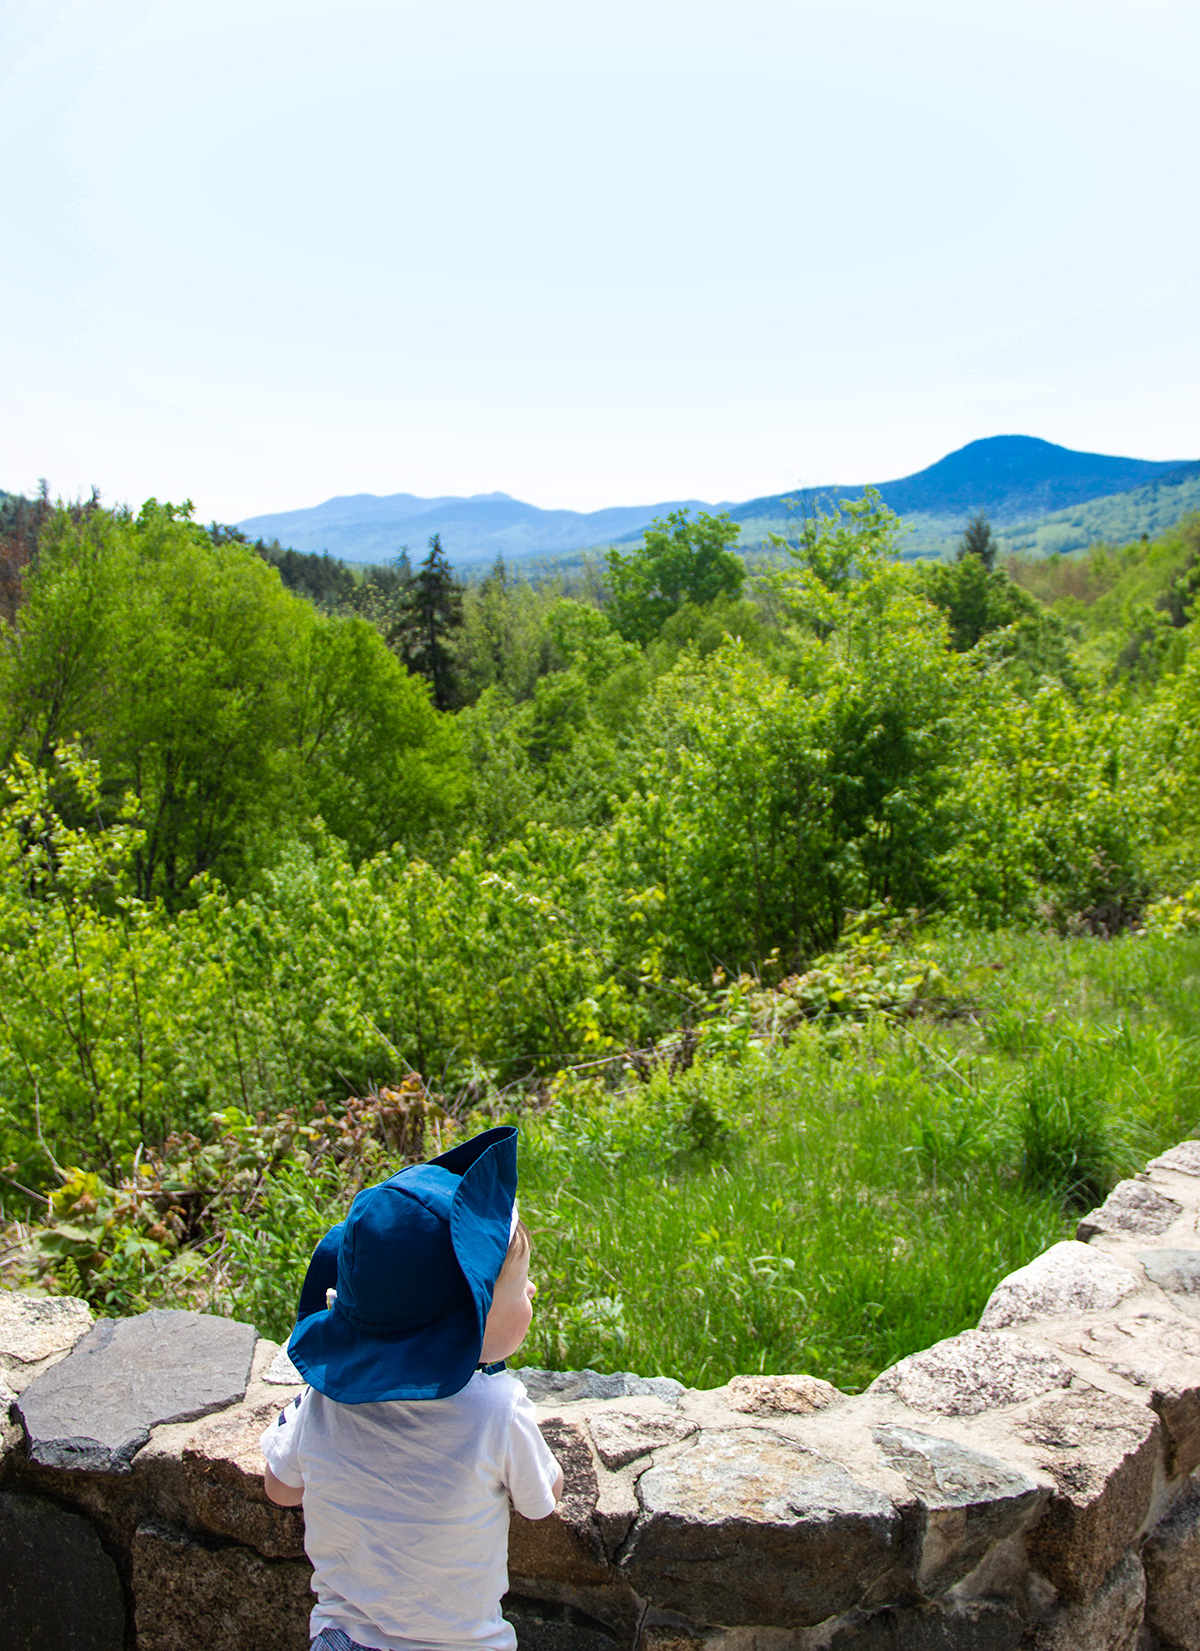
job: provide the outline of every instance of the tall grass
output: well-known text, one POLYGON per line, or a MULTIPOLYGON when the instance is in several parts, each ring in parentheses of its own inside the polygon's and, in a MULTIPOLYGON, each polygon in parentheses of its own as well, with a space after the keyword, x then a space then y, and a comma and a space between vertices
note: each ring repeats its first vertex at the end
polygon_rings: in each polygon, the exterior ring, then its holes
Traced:
POLYGON ((1179 983, 1200 974, 1200 943, 1132 938, 1111 942, 975 935, 946 937, 947 970, 976 1002, 973 1014, 949 1025, 871 1026, 856 1039, 832 1044, 814 1032, 761 1062, 695 1070, 673 1083, 662 1073, 634 1096, 567 1102, 524 1130, 523 1204, 538 1238, 539 1307, 525 1358, 561 1367, 628 1368, 710 1386, 739 1371, 808 1370, 853 1390, 897 1358, 974 1324, 997 1280, 1073 1230, 1079 1209, 1103 1198, 1115 1181, 1200 1122, 1200 1001, 1179 983), (664 1112, 703 1101, 730 1130, 713 1151, 688 1150, 677 1129, 662 1132, 664 1112))
MULTIPOLYGON (((536 1241, 533 1274, 541 1291, 523 1361, 563 1368, 629 1369, 710 1387, 738 1372, 807 1370, 854 1391, 899 1357, 973 1324, 997 1280, 1073 1230, 1079 1207, 1101 1198, 1117 1178, 1200 1123, 1200 940, 1060 940, 1041 935, 986 936, 950 930, 940 937, 944 966, 965 1009, 954 1022, 873 1023, 832 1037, 810 1028, 785 1048, 732 1063, 716 1061, 612 1093, 595 1081, 564 1086, 547 1111, 522 1118, 521 1200, 536 1241)), ((284 1336, 309 1247, 339 1213, 325 1191, 284 1179, 251 1230, 230 1235, 246 1281, 235 1305, 271 1333, 284 1336)))

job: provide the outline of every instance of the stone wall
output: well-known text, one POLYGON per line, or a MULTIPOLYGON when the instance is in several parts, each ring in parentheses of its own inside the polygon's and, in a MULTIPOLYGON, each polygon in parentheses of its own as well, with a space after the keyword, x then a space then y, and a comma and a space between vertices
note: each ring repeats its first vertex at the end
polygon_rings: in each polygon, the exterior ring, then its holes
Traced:
MULTIPOLYGON (((508 1610, 525 1651, 1142 1651, 1200 1651, 1200 1142, 1188 1141, 1157 1159, 1080 1223, 1077 1240, 1061 1243, 997 1286, 978 1327, 904 1360, 854 1398, 810 1376, 738 1377, 720 1389, 694 1392, 666 1379, 525 1372, 544 1432, 566 1472, 562 1507, 546 1522, 512 1521, 508 1610)), ((304 1651, 310 1601, 301 1512, 274 1507, 263 1494, 257 1436, 297 1388, 285 1355, 243 1324, 183 1312, 96 1323, 80 1301, 0 1297, 0 1643, 31 1651, 304 1651)))

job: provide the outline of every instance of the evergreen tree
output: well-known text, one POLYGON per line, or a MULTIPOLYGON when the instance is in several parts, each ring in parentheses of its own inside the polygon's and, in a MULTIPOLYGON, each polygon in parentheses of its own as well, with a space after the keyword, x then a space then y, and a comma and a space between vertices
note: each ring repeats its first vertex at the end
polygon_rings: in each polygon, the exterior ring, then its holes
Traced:
POLYGON ((956 559, 961 562, 968 556, 976 556, 988 572, 993 570, 998 547, 993 537, 988 517, 982 509, 970 517, 958 547, 956 559))
MULTIPOLYGON (((21 603, 23 574, 35 561, 39 537, 51 511, 47 482, 42 480, 38 496, 32 500, 22 495, 0 494, 0 619, 12 622, 21 603)), ((94 493, 90 506, 96 506, 97 497, 94 493)))
POLYGON ((435 705, 440 711, 452 708, 457 698, 457 676, 450 644, 453 635, 463 624, 463 585, 456 580, 440 544, 440 535, 436 533, 429 538, 429 551, 413 576, 406 594, 401 639, 402 658, 410 670, 424 676, 431 686, 435 705))

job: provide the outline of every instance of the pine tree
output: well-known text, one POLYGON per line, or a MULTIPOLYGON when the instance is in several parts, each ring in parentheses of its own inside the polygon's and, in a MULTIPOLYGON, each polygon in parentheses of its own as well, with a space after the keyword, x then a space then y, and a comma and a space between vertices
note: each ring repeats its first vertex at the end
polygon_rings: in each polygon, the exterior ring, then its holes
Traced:
POLYGON ((434 702, 439 710, 451 709, 456 701, 457 677, 449 644, 453 634, 463 625, 463 587, 455 578, 442 549, 438 533, 429 538, 429 552, 413 576, 406 594, 402 640, 402 655, 409 670, 422 675, 431 683, 434 702))
POLYGON ((978 557, 988 572, 993 570, 998 547, 993 537, 988 517, 982 509, 970 517, 958 547, 956 559, 961 562, 969 555, 978 557))

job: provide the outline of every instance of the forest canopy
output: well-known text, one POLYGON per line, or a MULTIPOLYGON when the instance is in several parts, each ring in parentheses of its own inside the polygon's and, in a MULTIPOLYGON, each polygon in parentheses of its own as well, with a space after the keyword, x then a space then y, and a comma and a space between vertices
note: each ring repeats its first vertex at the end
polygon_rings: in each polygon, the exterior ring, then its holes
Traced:
MULTIPOLYGON (((6 605, 0 623, 0 1161, 18 1209, 66 1197, 56 1186, 115 1185, 137 1164, 211 1152, 252 1126, 291 1142, 397 1084, 455 1115, 498 1116, 524 1096, 539 1106, 569 1074, 650 1072, 658 1058, 741 1060, 771 1002, 819 1020, 928 989, 925 963, 907 973, 867 936, 895 923, 1119 935, 1173 902, 1183 924, 1198 906, 1200 753, 1199 521, 1148 544, 999 567, 981 523, 958 561, 914 566, 898 558, 898 520, 870 493, 777 539, 773 560, 745 566, 727 519, 677 513, 573 584, 528 581, 500 562, 474 583, 457 582, 440 545, 365 572, 258 544, 153 499, 137 513, 49 503, 1 528, 6 605)), ((133 1223, 128 1231, 169 1257, 180 1238, 133 1223)))

